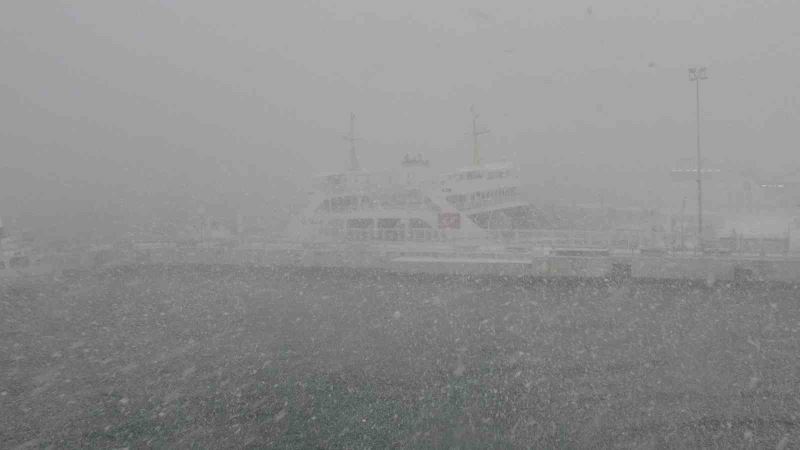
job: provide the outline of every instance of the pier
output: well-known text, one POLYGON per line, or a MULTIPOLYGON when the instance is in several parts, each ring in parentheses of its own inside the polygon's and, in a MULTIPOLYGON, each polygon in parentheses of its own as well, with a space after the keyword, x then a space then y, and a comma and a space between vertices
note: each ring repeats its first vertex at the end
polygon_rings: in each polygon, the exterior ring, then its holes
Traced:
POLYGON ((650 280, 705 282, 712 285, 719 282, 761 282, 800 283, 800 254, 696 254, 692 252, 664 252, 643 250, 631 251, 596 248, 524 248, 504 246, 456 246, 446 243, 421 245, 358 243, 323 243, 311 244, 267 243, 258 246, 205 247, 183 248, 173 245, 154 246, 137 249, 107 249, 83 260, 93 261, 96 268, 132 265, 213 265, 259 267, 320 268, 345 268, 359 270, 379 270, 396 273, 415 274, 440 274, 472 276, 523 277, 565 279, 650 280))

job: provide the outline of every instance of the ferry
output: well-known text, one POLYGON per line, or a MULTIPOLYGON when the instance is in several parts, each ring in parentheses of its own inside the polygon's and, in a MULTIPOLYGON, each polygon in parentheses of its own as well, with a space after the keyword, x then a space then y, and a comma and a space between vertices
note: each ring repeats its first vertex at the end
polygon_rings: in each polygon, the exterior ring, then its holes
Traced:
POLYGON ((677 234, 655 229, 616 229, 612 231, 564 229, 553 229, 540 226, 549 222, 538 209, 523 197, 519 166, 510 161, 485 162, 481 157, 478 138, 487 132, 478 128, 477 115, 472 109, 472 164, 446 171, 437 171, 422 153, 407 153, 395 167, 379 171, 369 171, 360 166, 356 152, 355 117, 351 115, 350 133, 344 138, 350 142, 349 164, 345 170, 314 176, 306 208, 289 223, 287 240, 294 244, 349 243, 380 245, 402 243, 409 249, 412 243, 446 243, 450 246, 471 246, 536 249, 580 248, 585 250, 610 249, 633 251, 641 248, 668 247, 679 241, 677 234))
POLYGON ((485 132, 477 130, 475 113, 473 119, 473 164, 445 172, 436 171, 422 153, 406 154, 396 167, 381 171, 368 171, 360 167, 355 148, 354 119, 351 115, 351 131, 347 138, 351 142, 349 167, 344 171, 319 175, 314 178, 308 206, 290 225, 290 240, 297 242, 346 240, 353 241, 435 241, 453 238, 486 238, 490 230, 505 230, 529 228, 535 213, 533 207, 521 198, 519 168, 510 161, 482 162, 478 147, 478 137, 485 132))

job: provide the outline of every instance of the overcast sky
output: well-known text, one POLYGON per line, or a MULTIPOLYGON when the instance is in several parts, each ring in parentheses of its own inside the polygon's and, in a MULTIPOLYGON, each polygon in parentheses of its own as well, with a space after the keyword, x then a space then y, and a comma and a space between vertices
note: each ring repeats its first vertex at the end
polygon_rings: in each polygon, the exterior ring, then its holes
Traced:
POLYGON ((39 2, 7 0, 0 4, 0 147, 3 153, 3 206, 20 205, 20 199, 63 195, 64 186, 83 185, 85 190, 120 189, 151 192, 182 188, 209 192, 258 190, 277 195, 276 185, 304 183, 313 172, 343 169, 348 145, 342 140, 351 111, 357 114, 362 164, 376 169, 395 164, 406 151, 424 152, 441 168, 469 164, 471 153, 468 140, 471 103, 492 133, 484 138, 484 159, 513 158, 525 167, 531 179, 581 173, 581 166, 606 171, 580 183, 614 185, 620 172, 642 171, 624 182, 634 190, 647 183, 647 174, 663 173, 676 159, 694 155, 694 90, 686 71, 691 64, 707 65, 710 79, 702 85, 704 150, 710 160, 777 170, 797 163, 800 25, 800 2, 740 0, 608 0, 601 2, 494 0, 203 1, 199 0, 118 2, 101 0, 39 2), (9 180, 36 180, 38 184, 9 185, 9 180))

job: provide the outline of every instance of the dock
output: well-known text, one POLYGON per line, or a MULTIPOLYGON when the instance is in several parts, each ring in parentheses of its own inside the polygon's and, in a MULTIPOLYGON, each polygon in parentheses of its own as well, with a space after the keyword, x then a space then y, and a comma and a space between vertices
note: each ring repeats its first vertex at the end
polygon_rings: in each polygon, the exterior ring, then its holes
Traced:
POLYGON ((309 245, 286 243, 268 243, 256 246, 181 248, 173 245, 135 250, 107 250, 96 266, 158 265, 175 266, 211 265, 274 268, 345 268, 359 270, 379 270, 394 273, 568 279, 651 280, 702 282, 712 285, 719 282, 755 282, 800 283, 800 255, 706 254, 637 251, 633 252, 589 248, 581 249, 478 247, 459 248, 448 245, 403 245, 355 243, 351 244, 334 243, 309 245))

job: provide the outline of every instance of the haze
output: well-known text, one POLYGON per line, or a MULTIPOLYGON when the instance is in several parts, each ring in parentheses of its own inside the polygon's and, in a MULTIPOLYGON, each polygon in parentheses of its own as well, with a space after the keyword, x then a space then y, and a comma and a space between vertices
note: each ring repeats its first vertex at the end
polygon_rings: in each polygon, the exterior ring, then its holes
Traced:
POLYGON ((225 3, 190 0, 167 2, 52 1, 48 2, 5 1, 0 8, 0 107, 1 121, 0 209, 5 217, 38 228, 82 230, 116 227, 152 216, 156 210, 192 209, 195 203, 217 203, 284 214, 296 208, 312 173, 343 169, 346 159, 345 132, 350 111, 356 114, 362 165, 375 169, 396 164, 405 152, 423 152, 442 169, 469 163, 469 106, 474 104, 491 133, 483 141, 485 159, 511 158, 523 166, 526 184, 555 192, 555 187, 606 189, 634 202, 647 190, 669 189, 666 174, 677 158, 694 156, 694 88, 687 80, 687 66, 707 64, 711 79, 703 85, 704 153, 715 163, 779 172, 794 165, 797 134, 798 57, 800 4, 792 1, 606 1, 602 2, 522 1, 285 1, 225 3))
POLYGON ((160 0, 4 0, 0 10, 0 448, 665 448, 800 448, 800 166, 796 148, 800 138, 800 0, 492 0, 160 0))

